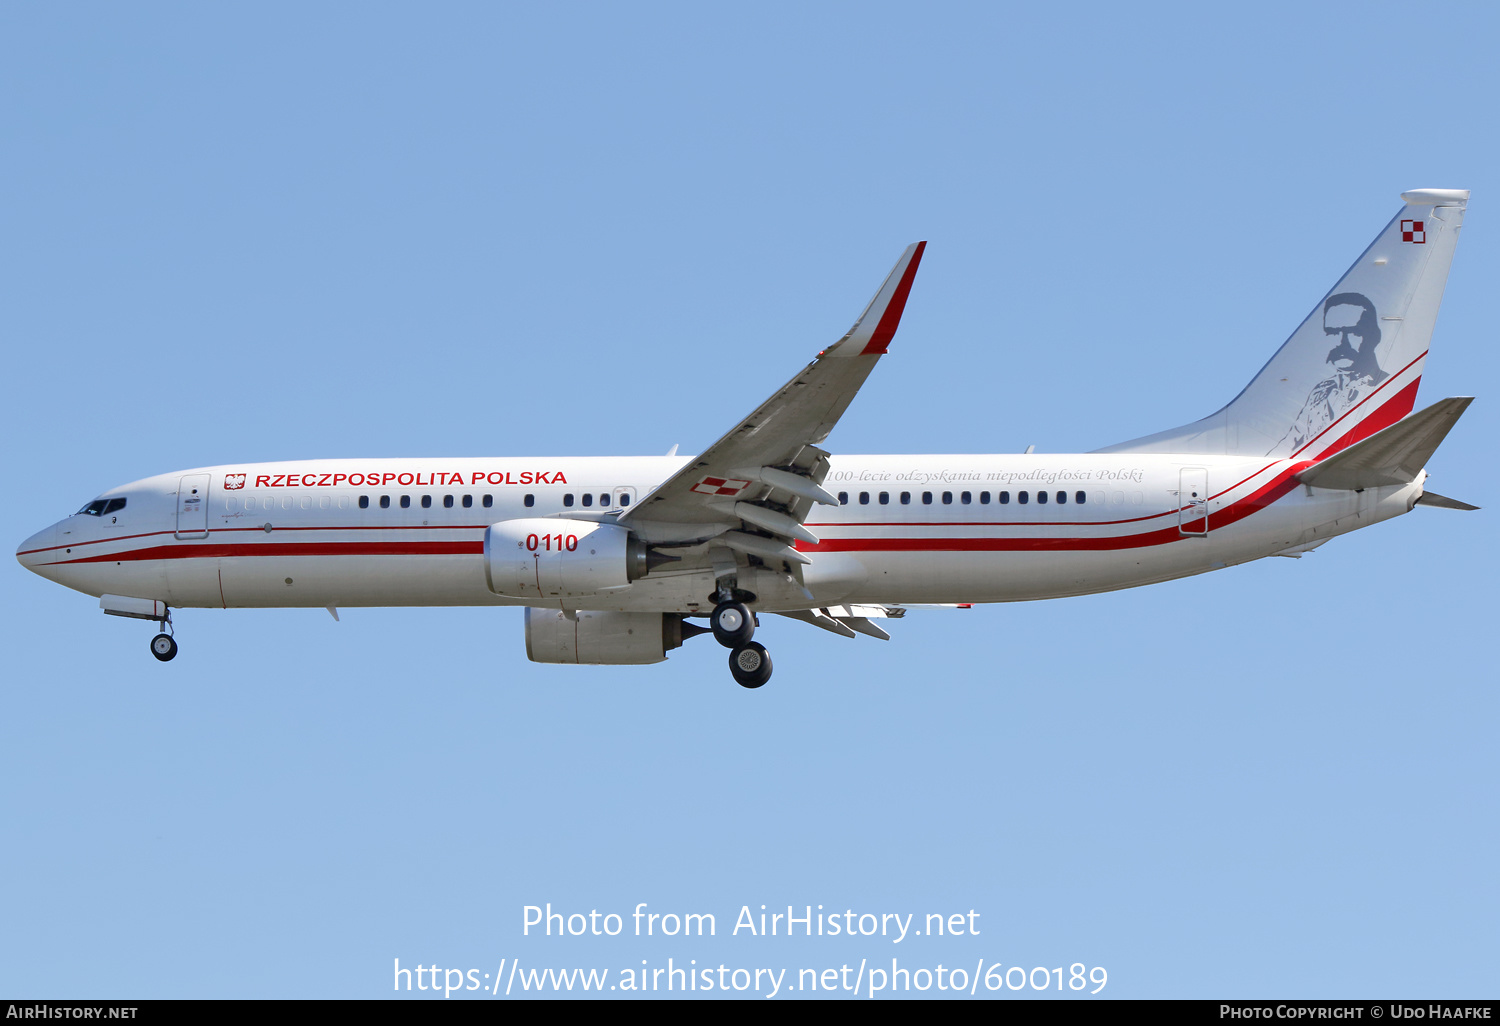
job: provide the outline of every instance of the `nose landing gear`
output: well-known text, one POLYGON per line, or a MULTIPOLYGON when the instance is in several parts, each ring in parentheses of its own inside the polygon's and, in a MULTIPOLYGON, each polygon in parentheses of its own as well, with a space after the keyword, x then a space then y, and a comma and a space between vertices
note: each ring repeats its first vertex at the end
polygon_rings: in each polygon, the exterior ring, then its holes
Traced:
POLYGON ((178 646, 173 635, 170 607, 163 605, 163 614, 159 620, 160 632, 150 641, 150 649, 154 657, 161 662, 166 662, 172 660, 178 652, 178 646))
POLYGON ((153 655, 160 661, 166 662, 174 658, 178 650, 178 646, 171 634, 159 633, 150 641, 150 648, 153 655))

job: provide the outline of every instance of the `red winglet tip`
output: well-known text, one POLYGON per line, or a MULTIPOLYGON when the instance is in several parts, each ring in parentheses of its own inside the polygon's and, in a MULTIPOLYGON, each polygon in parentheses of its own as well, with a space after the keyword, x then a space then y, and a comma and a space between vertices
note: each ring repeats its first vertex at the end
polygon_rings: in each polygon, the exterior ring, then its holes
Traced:
POLYGON ((899 325, 915 275, 921 260, 926 244, 925 240, 917 244, 910 262, 904 272, 866 347, 862 351, 862 355, 884 355, 899 325))

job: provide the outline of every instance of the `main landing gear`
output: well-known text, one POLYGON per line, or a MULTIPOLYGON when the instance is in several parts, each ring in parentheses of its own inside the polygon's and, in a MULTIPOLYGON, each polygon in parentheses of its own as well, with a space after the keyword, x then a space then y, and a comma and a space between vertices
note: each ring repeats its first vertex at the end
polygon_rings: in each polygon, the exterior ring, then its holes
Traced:
POLYGON ((726 648, 736 648, 749 642, 753 636, 755 628, 754 618, 746 606, 736 601, 728 601, 717 604, 710 617, 710 626, 717 641, 726 648))
POLYGON ((752 689, 760 687, 768 681, 772 672, 772 664, 770 656, 764 646, 752 641, 731 650, 729 661, 731 673, 737 683, 746 688, 752 689))
POLYGON ((718 602, 710 616, 710 626, 717 641, 730 650, 729 665, 732 676, 739 685, 751 689, 758 688, 769 680, 772 672, 772 663, 766 648, 752 640, 756 625, 755 617, 744 604, 729 598, 718 602))

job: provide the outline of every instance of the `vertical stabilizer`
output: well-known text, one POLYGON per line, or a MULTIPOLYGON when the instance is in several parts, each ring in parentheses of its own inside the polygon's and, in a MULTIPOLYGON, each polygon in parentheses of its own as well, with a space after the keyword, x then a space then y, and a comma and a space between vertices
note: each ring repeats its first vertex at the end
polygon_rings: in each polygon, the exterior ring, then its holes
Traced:
POLYGON ((1099 450, 1103 452, 1163 452, 1317 458, 1333 453, 1396 422, 1412 410, 1468 197, 1468 190, 1421 189, 1401 194, 1405 205, 1243 391, 1224 408, 1202 420, 1099 450))

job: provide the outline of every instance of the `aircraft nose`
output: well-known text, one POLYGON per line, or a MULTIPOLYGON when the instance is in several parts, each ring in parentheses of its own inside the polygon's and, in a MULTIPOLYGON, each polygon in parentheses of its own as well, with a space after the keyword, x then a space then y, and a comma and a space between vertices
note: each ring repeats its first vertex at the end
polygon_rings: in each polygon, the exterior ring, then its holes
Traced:
POLYGON ((46 560, 48 554, 45 550, 51 549, 57 544, 58 526, 54 524, 29 537, 18 546, 16 556, 21 565, 36 572, 39 565, 46 560))

